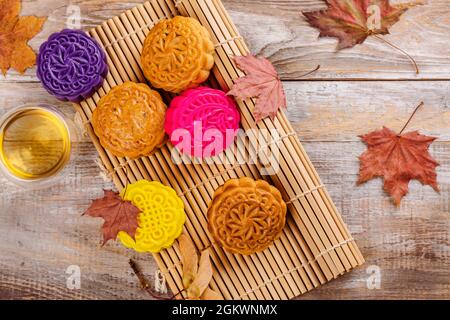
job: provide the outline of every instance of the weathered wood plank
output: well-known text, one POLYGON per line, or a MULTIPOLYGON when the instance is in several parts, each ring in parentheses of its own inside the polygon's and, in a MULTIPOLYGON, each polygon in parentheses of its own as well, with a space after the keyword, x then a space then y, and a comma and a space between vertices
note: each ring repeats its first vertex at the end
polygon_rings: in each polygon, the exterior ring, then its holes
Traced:
POLYGON ((319 31, 309 26, 300 12, 321 9, 326 7, 323 0, 271 1, 234 0, 224 2, 253 52, 268 57, 274 63, 282 78, 292 80, 299 79, 306 70, 311 70, 317 65, 321 65, 321 69, 309 77, 320 79, 399 79, 450 78, 449 69, 450 38, 449 19, 450 7, 447 0, 429 0, 426 5, 410 9, 390 30, 392 34, 384 36, 384 38, 406 51, 417 61, 422 74, 416 76, 408 59, 377 39, 369 38, 364 43, 353 48, 335 52, 337 40, 333 38, 318 38, 319 31))
MULTIPOLYGON (((414 109, 422 101, 426 102, 409 125, 409 130, 419 130, 425 134, 437 136, 440 140, 450 141, 450 82, 444 81, 391 81, 387 83, 378 81, 325 81, 297 82, 284 82, 288 103, 288 117, 303 141, 359 141, 358 136, 383 126, 400 130, 414 109)), ((74 113, 70 103, 61 102, 52 97, 37 83, 3 83, 0 88, 0 113, 8 108, 27 103, 37 103, 41 102, 56 105, 69 114, 74 113)))
MULTIPOLYGON (((128 263, 129 257, 137 260, 151 280, 156 264, 149 255, 138 255, 118 244, 114 244, 101 247, 101 220, 80 216, 90 204, 90 200, 102 195, 102 189, 115 188, 111 182, 105 182, 95 161, 99 155, 87 137, 81 136, 81 140, 77 145, 76 157, 70 166, 70 170, 64 179, 49 189, 35 190, 24 190, 12 184, 0 175, 0 260, 0 298, 15 299, 101 299, 109 298, 134 299, 147 299, 148 295, 140 291, 139 282, 131 272, 128 263), (81 290, 69 290, 66 285, 67 278, 66 269, 72 265, 79 266, 81 273, 81 290)), ((0 89, 0 116, 9 109, 24 103, 36 103, 41 102, 55 104, 70 118, 75 114, 70 104, 58 102, 46 93, 37 83, 10 84, 4 83, 0 89)))
MULTIPOLYGON (((286 82, 287 95, 290 105, 289 115, 316 168, 367 260, 364 266, 302 297, 306 299, 319 298, 333 299, 388 298, 450 298, 450 248, 449 233, 450 150, 448 121, 440 123, 442 117, 448 117, 448 83, 439 81, 420 82, 353 82, 286 82), (383 191, 380 178, 359 187, 355 185, 358 172, 358 156, 365 148, 356 136, 386 123, 393 128, 402 125, 413 107, 420 99, 415 96, 419 93, 427 105, 415 118, 410 128, 424 128, 425 133, 438 135, 440 139, 432 145, 431 152, 441 165, 438 169, 438 181, 441 187, 440 194, 413 181, 409 192, 398 209, 383 191), (379 266, 381 274, 381 289, 368 290, 367 285, 367 266, 379 266)), ((128 258, 133 257, 141 264, 150 279, 157 266, 149 255, 136 254, 116 244, 108 244, 103 248, 99 246, 101 220, 79 216, 89 204, 91 198, 99 196, 102 188, 112 188, 113 184, 104 182, 94 161, 98 154, 85 137, 80 143, 79 154, 72 171, 64 180, 48 190, 24 191, 8 183, 4 178, 0 180, 0 230, 0 297, 27 299, 45 298, 60 299, 104 298, 147 299, 128 267, 128 258), (66 286, 67 275, 65 271, 69 265, 78 265, 81 270, 81 290, 69 290, 66 286)), ((12 107, 27 102, 55 103, 69 115, 74 113, 69 103, 60 103, 51 97, 36 83, 3 83, 0 88, 0 114, 12 107)))
POLYGON ((435 136, 442 140, 450 141, 450 82, 444 81, 427 81, 423 82, 405 81, 392 81, 388 82, 372 81, 315 81, 311 82, 284 82, 288 103, 288 117, 302 140, 313 141, 341 141, 346 140, 359 141, 358 135, 364 134, 384 126, 400 131, 417 105, 422 101, 426 103, 414 117, 407 130, 420 130, 421 133, 435 136))
POLYGON ((308 299, 450 299, 450 221, 448 215, 450 204, 450 142, 437 142, 432 145, 431 153, 442 164, 437 170, 441 192, 437 193, 428 186, 423 186, 416 181, 410 182, 410 192, 403 200, 400 207, 396 207, 382 189, 382 179, 375 179, 361 186, 356 186, 359 163, 357 157, 365 148, 363 144, 358 142, 307 142, 305 147, 322 179, 330 193, 366 259, 366 265, 302 297, 308 299), (380 289, 370 289, 367 283, 372 283, 369 278, 373 273, 374 268, 379 268, 380 276, 380 289))
MULTIPOLYGON (((322 178, 367 260, 363 267, 308 294, 303 298, 450 298, 449 286, 450 258, 449 222, 448 218, 450 181, 449 159, 450 143, 438 142, 432 147, 432 154, 443 164, 439 169, 439 180, 442 190, 441 195, 415 182, 411 183, 411 192, 397 209, 381 189, 381 180, 375 180, 359 187, 355 186, 358 168, 357 156, 365 147, 359 142, 307 142, 305 146, 322 178), (367 288, 367 267, 373 265, 379 267, 381 274, 381 290, 371 290, 367 288)), ((53 189, 31 192, 21 191, 7 185, 8 194, 1 194, 0 238, 1 256, 0 296, 7 298, 120 298, 128 299, 147 298, 140 290, 127 265, 127 257, 135 257, 144 267, 150 277, 156 266, 148 255, 135 254, 117 244, 109 244, 102 249, 99 245, 99 234, 100 221, 78 215, 87 207, 90 197, 99 195, 102 186, 106 186, 98 176, 98 169, 92 164, 97 152, 87 143, 84 161, 76 165, 83 174, 70 177, 53 189), (82 272, 81 290, 68 290, 65 285, 67 276, 64 271, 70 265, 79 265, 82 272)))
POLYGON ((89 299, 117 298, 130 299, 145 299, 149 297, 141 291, 137 280, 131 273, 127 260, 132 257, 149 272, 149 280, 156 265, 149 255, 138 255, 118 244, 109 244, 104 247, 100 247, 101 235, 101 220, 81 216, 93 197, 101 196, 102 188, 113 188, 111 184, 103 182, 99 175, 99 170, 94 161, 97 155, 92 145, 86 142, 80 146, 83 156, 75 165, 73 172, 57 185, 49 189, 34 191, 21 190, 8 184, 3 178, 0 182, 4 187, 0 196, 0 243, 1 258, 0 263, 0 297, 4 298, 89 299), (68 290, 66 283, 69 276, 66 272, 67 268, 72 265, 79 266, 81 273, 81 289, 68 290))
POLYGON ((100 247, 101 235, 100 228, 101 220, 80 216, 89 204, 91 199, 100 196, 103 188, 113 188, 112 183, 105 183, 100 176, 100 171, 95 162, 98 154, 90 142, 84 141, 78 145, 79 156, 74 162, 68 175, 52 188, 40 190, 24 190, 12 185, 4 178, 0 178, 0 183, 3 187, 0 192, 0 298, 42 298, 59 299, 64 298, 79 299, 122 298, 126 299, 147 298, 139 288, 138 282, 130 272, 128 258, 133 257, 150 272, 156 268, 156 264, 146 255, 138 255, 116 244, 100 247), (71 265, 79 266, 81 271, 81 290, 69 290, 66 286, 67 277, 66 270, 71 265))
MULTIPOLYGON (((268 57, 275 65, 284 80, 299 80, 302 74, 320 64, 322 68, 308 78, 321 79, 450 79, 450 12, 449 0, 428 0, 427 4, 410 9, 391 29, 391 34, 383 37, 412 55, 420 66, 421 73, 416 76, 408 59, 377 39, 369 38, 364 44, 335 53, 336 39, 328 38, 318 39, 318 31, 307 24, 300 12, 316 10, 325 7, 323 0, 288 0, 284 1, 268 0, 223 0, 224 4, 253 52, 268 57)), ((142 2, 138 0, 125 2, 116 0, 107 2, 95 0, 74 1, 30 0, 23 3, 23 14, 50 16, 43 30, 30 44, 36 51, 40 45, 51 33, 66 27, 73 11, 67 9, 69 5, 79 6, 81 13, 81 26, 86 30, 142 2)), ((35 70, 31 68, 23 77, 11 70, 6 78, 7 81, 36 81, 35 70)), ((6 80, 0 75, 0 83, 6 80)))

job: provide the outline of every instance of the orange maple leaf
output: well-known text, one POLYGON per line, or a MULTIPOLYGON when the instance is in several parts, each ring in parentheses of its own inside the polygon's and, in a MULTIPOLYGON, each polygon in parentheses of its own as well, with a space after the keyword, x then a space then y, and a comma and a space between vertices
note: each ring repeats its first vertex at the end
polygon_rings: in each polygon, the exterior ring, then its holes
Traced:
POLYGON ((431 156, 428 151, 430 145, 436 138, 419 134, 417 131, 406 133, 401 135, 383 126, 383 129, 374 131, 361 137, 363 141, 367 144, 368 148, 360 157, 360 168, 358 184, 363 183, 376 177, 384 177, 384 190, 391 195, 396 205, 399 205, 403 196, 408 193, 408 185, 410 180, 417 179, 423 184, 432 186, 434 190, 439 191, 436 179, 437 175, 435 169, 439 165, 431 156))
POLYGON ((23 74, 26 69, 34 65, 36 61, 36 56, 32 48, 27 45, 27 42, 35 36, 41 29, 47 17, 23 16, 19 16, 21 9, 21 0, 0 0, 0 68, 4 76, 11 67, 12 68, 23 74))

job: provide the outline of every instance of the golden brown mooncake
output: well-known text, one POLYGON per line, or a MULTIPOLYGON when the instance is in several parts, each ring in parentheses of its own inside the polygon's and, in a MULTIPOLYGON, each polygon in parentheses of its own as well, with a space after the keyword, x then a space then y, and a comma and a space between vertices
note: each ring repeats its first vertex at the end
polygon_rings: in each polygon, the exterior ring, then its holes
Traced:
POLYGON ((178 16, 171 19, 164 20, 160 22, 151 29, 145 40, 141 56, 142 65, 145 77, 150 81, 153 87, 160 88, 173 93, 179 93, 183 91, 197 86, 206 81, 214 64, 214 47, 209 33, 196 19, 187 17, 178 16))
POLYGON ((230 179, 215 191, 213 199, 208 208, 208 228, 216 243, 231 252, 246 255, 252 254, 266 249, 280 236, 286 220, 286 213, 287 209, 279 190, 262 180, 254 180, 250 178, 230 179))
POLYGON ((108 94, 101 98, 96 108, 93 113, 92 124, 95 132, 99 139, 102 146, 118 157, 126 157, 135 158, 151 154, 154 149, 163 145, 165 141, 164 121, 167 107, 164 103, 159 93, 151 89, 145 84, 140 84, 132 82, 126 82, 113 88, 108 94))

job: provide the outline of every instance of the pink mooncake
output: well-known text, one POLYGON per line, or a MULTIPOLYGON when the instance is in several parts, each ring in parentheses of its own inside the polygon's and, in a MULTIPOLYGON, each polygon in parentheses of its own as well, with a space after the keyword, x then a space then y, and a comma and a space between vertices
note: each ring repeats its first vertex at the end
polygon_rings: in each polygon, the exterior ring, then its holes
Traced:
POLYGON ((169 136, 172 143, 180 153, 202 158, 211 157, 221 153, 233 143, 239 129, 240 115, 234 100, 222 91, 206 87, 200 87, 193 89, 189 89, 173 100, 166 114, 165 125, 165 131, 169 136))

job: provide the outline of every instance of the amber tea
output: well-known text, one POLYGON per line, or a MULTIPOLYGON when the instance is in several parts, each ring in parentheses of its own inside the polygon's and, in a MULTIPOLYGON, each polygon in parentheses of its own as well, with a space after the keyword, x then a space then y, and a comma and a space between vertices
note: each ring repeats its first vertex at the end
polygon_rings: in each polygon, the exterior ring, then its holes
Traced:
POLYGON ((69 160, 71 151, 71 143, 69 130, 62 116, 50 107, 32 106, 28 106, 20 108, 6 116, 0 128, 0 159, 5 170, 12 176, 20 180, 41 180, 54 176, 62 170, 69 160))

